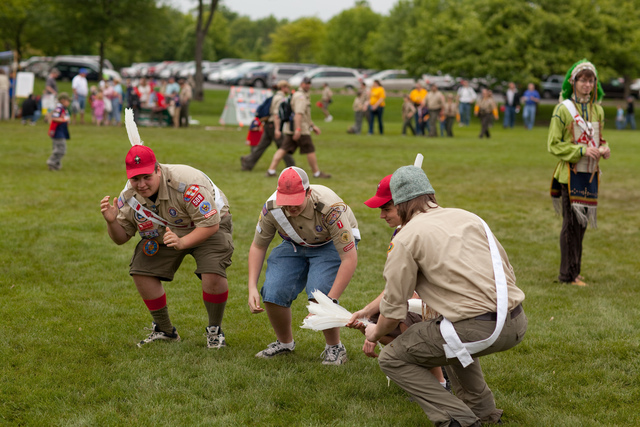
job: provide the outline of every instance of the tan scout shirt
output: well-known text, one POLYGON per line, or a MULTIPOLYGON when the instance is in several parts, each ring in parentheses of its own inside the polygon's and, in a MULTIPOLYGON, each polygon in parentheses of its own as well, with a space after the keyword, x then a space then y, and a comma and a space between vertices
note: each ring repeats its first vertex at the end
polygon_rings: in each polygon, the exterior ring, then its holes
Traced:
POLYGON ((286 240, 291 240, 270 212, 271 209, 282 209, 285 215, 296 232, 307 243, 316 245, 328 242, 332 240, 339 254, 355 249, 355 244, 352 229, 359 227, 352 211, 337 194, 327 187, 320 185, 310 185, 311 191, 306 208, 296 217, 289 217, 287 211, 277 206, 274 201, 268 201, 263 207, 256 229, 253 242, 260 247, 267 247, 277 233, 286 240))
POLYGON ((432 91, 428 93, 425 101, 426 105, 429 110, 439 110, 443 108, 445 103, 445 98, 443 94, 439 91, 435 92, 436 91, 432 91))
POLYGON ((133 210, 127 202, 130 197, 134 196, 142 206, 170 223, 169 228, 180 237, 187 235, 196 227, 209 227, 218 224, 221 218, 229 212, 229 205, 225 195, 221 192, 224 203, 224 207, 220 213, 215 204, 215 192, 206 176, 200 171, 189 166, 160 164, 161 180, 155 203, 149 199, 136 194, 127 181, 127 187, 120 195, 118 199, 119 212, 117 218, 118 223, 125 229, 127 235, 132 236, 139 232, 142 238, 163 237, 166 227, 155 223, 133 210))
MULTIPOLYGON (((301 135, 310 135, 313 124, 311 117, 311 104, 309 92, 305 92, 301 88, 293 94, 291 101, 291 105, 293 113, 302 115, 302 119, 300 125, 301 135)), ((292 134, 295 132, 291 130, 286 125, 284 133, 288 134, 292 134)))
MULTIPOLYGON (((384 296, 380 304, 380 312, 386 317, 392 319, 405 319, 407 311, 407 302, 415 290, 426 304, 453 322, 459 321, 497 310, 496 287, 488 240, 483 225, 475 214, 459 209, 437 207, 416 215, 397 234, 390 245, 384 270, 386 284, 384 296)), ((524 300, 524 293, 517 287, 514 273, 505 251, 496 238, 496 243, 501 257, 508 289, 508 310, 512 310, 524 300)))
POLYGON ((280 105, 287 95, 283 92, 279 90, 274 95, 272 99, 272 101, 269 112, 270 116, 269 117, 268 122, 274 122, 278 115, 278 110, 280 105))

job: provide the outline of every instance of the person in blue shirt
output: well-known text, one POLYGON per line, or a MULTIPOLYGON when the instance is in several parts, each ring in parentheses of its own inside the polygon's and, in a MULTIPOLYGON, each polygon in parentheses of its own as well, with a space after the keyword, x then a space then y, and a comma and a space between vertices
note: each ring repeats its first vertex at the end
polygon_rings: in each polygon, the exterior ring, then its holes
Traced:
POLYGON ((524 93, 521 99, 524 104, 523 113, 523 118, 526 128, 530 131, 533 127, 535 122, 536 112, 537 106, 540 101, 540 96, 539 92, 535 89, 535 85, 533 83, 529 83, 528 88, 524 93))

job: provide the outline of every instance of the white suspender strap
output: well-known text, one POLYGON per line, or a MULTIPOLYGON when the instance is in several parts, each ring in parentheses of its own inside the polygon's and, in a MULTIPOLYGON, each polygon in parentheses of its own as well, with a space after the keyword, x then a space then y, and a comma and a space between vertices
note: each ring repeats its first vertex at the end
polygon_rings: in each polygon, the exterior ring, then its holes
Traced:
MULTIPOLYGON (((318 247, 323 246, 332 241, 325 242, 321 244, 310 244, 304 241, 297 233, 289 221, 281 208, 270 209, 271 213, 283 230, 293 241, 299 245, 309 247, 318 247)), ((275 201, 277 191, 272 194, 272 195, 267 202, 271 201, 275 201)))
POLYGON ((492 345, 497 339, 502 331, 508 310, 508 293, 506 279, 502 262, 493 234, 485 221, 478 217, 484 226, 489 244, 496 286, 497 302, 497 317, 495 330, 491 336, 484 340, 468 343, 462 343, 454 328, 453 324, 448 319, 444 318, 440 325, 440 329, 446 344, 443 345, 445 352, 447 358, 458 358, 464 368, 474 362, 471 355, 484 350, 492 345))

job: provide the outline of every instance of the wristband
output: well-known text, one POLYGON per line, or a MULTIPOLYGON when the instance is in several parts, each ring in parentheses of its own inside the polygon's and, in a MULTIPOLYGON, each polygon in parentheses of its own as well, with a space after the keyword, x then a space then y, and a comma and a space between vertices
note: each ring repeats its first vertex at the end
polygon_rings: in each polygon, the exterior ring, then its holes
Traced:
POLYGON ((340 305, 339 304, 339 303, 338 299, 332 298, 331 298, 334 304, 340 305))
POLYGON ((301 128, 296 128, 295 130, 296 132, 300 132, 301 130, 301 128))

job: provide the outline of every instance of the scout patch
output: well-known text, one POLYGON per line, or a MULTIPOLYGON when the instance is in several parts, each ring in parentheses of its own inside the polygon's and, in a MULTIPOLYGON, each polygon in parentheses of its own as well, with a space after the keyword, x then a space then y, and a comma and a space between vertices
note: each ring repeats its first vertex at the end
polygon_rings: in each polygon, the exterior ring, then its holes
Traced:
POLYGON ((179 224, 183 222, 183 219, 176 219, 178 220, 174 221, 175 224, 179 224))
POLYGON ((268 209, 266 205, 267 204, 264 204, 262 210, 262 216, 266 216, 267 215, 269 210, 268 209))
POLYGON ((192 185, 184 192, 184 196, 183 198, 185 202, 189 202, 198 192, 199 190, 199 186, 197 185, 192 185))
POLYGON ((214 209, 212 210, 206 214, 204 215, 205 219, 210 217, 214 215, 218 212, 216 209, 214 209))
POLYGON ((337 203, 333 205, 329 211, 323 218, 326 225, 333 225, 340 217, 342 213, 346 211, 347 207, 344 203, 337 203))
POLYGON ((148 221, 138 224, 138 227, 140 231, 144 231, 153 228, 153 222, 151 221, 148 221))
POLYGON ((343 228, 343 224, 342 221, 338 220, 336 224, 337 224, 338 228, 341 229, 343 228))
POLYGON ((205 201, 200 204, 199 210, 202 215, 205 215, 209 213, 211 209, 211 203, 207 201, 205 201))
POLYGON ((193 198, 191 201, 192 204, 196 207, 197 207, 204 201, 204 197, 201 193, 197 193, 193 198))
POLYGON ((137 212, 135 212, 134 215, 135 219, 139 222, 143 222, 147 221, 147 218, 141 214, 137 212))
POLYGON ((352 242, 348 244, 348 245, 343 248, 343 251, 346 252, 354 248, 355 244, 353 241, 352 242))
POLYGON ((146 240, 143 246, 143 253, 148 256, 152 256, 156 254, 158 252, 159 248, 157 241, 153 240, 146 240))
POLYGON ((177 216, 177 212, 176 208, 172 207, 169 207, 168 209, 168 213, 171 217, 175 217, 177 216))
POLYGON ((387 252, 388 255, 394 247, 394 245, 392 241, 389 245, 387 252))
POLYGON ((351 234, 347 231, 346 231, 342 233, 340 237, 340 241, 343 243, 346 243, 350 241, 351 239, 351 234))
POLYGON ((154 230, 142 231, 139 232, 140 236, 144 239, 152 239, 156 237, 159 237, 159 230, 155 229, 154 230))
POLYGON ((317 232, 321 232, 323 231, 323 227, 319 225, 315 225, 317 226, 315 228, 317 232))
POLYGON ((117 202, 117 208, 121 210, 124 206, 124 199, 123 201, 122 197, 118 197, 117 202))

